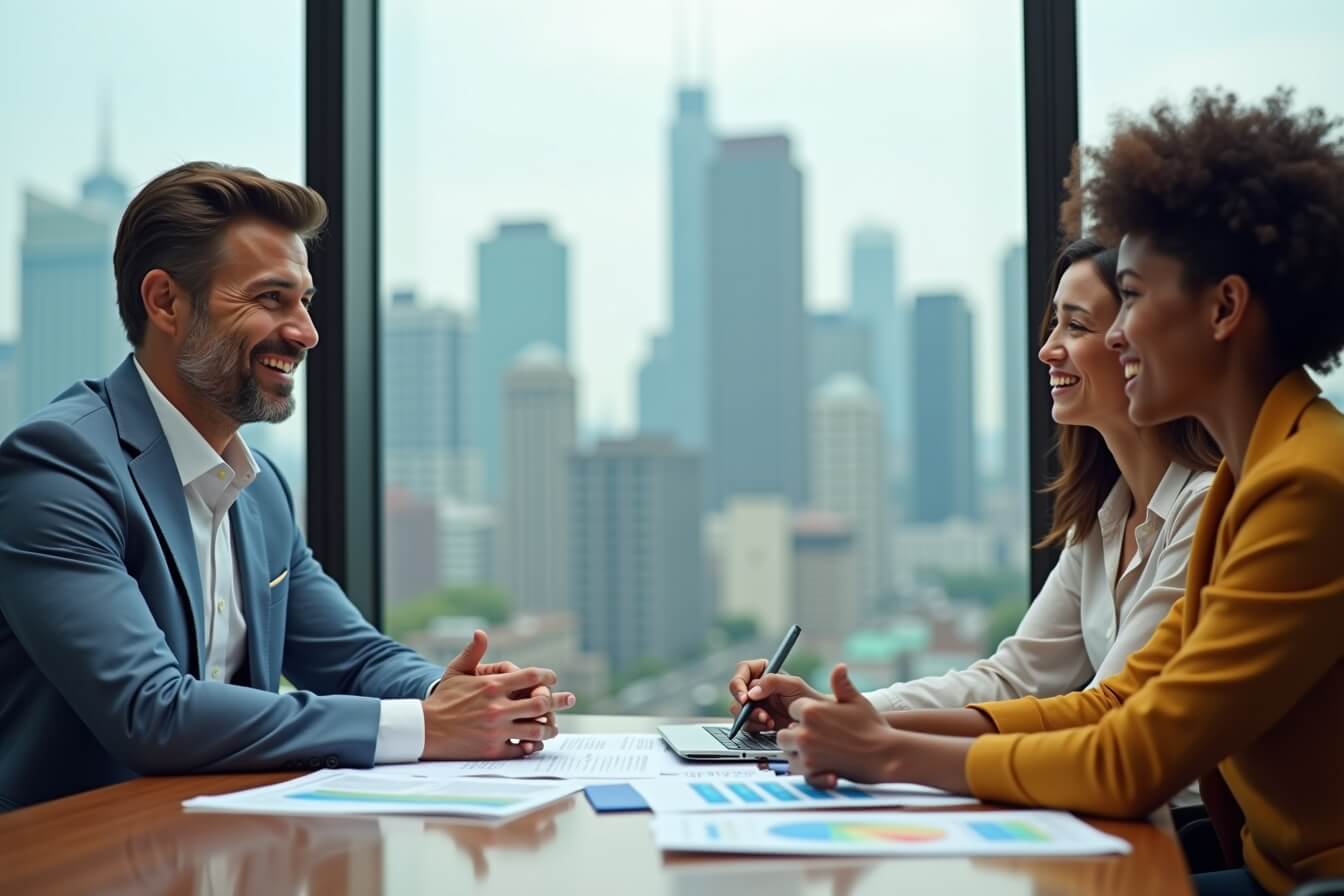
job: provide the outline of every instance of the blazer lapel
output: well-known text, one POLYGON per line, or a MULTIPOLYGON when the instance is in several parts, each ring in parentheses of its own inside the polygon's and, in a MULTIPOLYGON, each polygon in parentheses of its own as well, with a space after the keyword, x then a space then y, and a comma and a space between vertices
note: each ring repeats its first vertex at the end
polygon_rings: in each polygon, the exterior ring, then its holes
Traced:
POLYGON ((230 511, 232 539, 237 559, 238 575, 237 586, 247 627, 247 649, 251 687, 273 691, 278 682, 273 683, 269 677, 270 665, 270 609, 267 560, 261 520, 254 500, 244 491, 238 497, 230 511))
POLYGON ((201 615, 203 611, 202 583, 189 516, 177 466, 132 360, 129 356, 106 381, 109 399, 121 440, 131 449, 128 467, 156 527, 176 576, 192 628, 196 648, 192 673, 201 678, 205 647, 201 615))

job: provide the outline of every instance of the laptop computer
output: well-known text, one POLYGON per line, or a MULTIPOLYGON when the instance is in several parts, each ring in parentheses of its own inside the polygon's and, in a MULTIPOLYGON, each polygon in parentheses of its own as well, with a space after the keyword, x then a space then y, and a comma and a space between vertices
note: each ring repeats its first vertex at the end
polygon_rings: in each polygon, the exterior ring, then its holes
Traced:
POLYGON ((670 748, 680 756, 689 760, 731 760, 776 759, 781 757, 782 753, 776 742, 775 732, 752 732, 745 730, 740 731, 736 738, 728 739, 731 725, 703 724, 660 725, 657 730, 670 748))

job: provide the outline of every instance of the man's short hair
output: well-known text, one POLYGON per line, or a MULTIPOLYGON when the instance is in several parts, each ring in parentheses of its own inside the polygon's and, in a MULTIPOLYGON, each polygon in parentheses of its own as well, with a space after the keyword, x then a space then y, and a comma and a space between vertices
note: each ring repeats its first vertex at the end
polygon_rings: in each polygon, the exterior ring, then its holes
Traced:
POLYGON ((140 291, 145 275, 156 268, 168 272, 190 296, 194 313, 204 309, 220 255, 223 236, 230 225, 242 219, 259 218, 295 232, 306 244, 316 237, 327 220, 327 204, 315 190, 303 185, 270 178, 253 169, 201 161, 185 163, 154 178, 133 198, 122 217, 116 239, 113 261, 119 311, 130 344, 141 345, 148 322, 140 291))

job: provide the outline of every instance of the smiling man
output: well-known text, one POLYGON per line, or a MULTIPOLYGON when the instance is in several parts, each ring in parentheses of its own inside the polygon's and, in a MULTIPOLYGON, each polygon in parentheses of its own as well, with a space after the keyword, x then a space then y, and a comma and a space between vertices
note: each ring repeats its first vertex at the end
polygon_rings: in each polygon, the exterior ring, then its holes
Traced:
POLYGON ((305 247, 326 222, 326 205, 316 191, 248 170, 197 161, 153 179, 131 202, 119 227, 113 261, 119 309, 133 353, 104 380, 79 382, 13 431, 0 446, 0 741, 0 811, 147 774, 355 766, 429 759, 522 757, 556 734, 554 711, 573 706, 573 694, 552 692, 553 671, 482 662, 487 640, 481 631, 445 670, 432 665, 370 627, 312 556, 296 523, 290 489, 270 460, 249 450, 238 430, 243 423, 284 421, 294 410, 294 372, 319 340, 308 309, 315 293, 305 247), (300 689, 278 694, 282 672, 300 689))

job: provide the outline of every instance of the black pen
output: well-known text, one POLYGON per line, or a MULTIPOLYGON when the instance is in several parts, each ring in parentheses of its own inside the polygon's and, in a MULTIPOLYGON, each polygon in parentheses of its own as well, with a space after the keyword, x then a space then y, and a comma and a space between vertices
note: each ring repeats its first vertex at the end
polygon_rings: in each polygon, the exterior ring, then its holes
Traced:
MULTIPOLYGON (((801 632, 801 627, 795 624, 788 631, 768 663, 762 676, 778 672, 781 668, 785 660, 801 632)), ((755 701, 749 701, 739 711, 735 718, 729 734, 729 741, 736 737, 754 709, 759 706, 755 701)))

